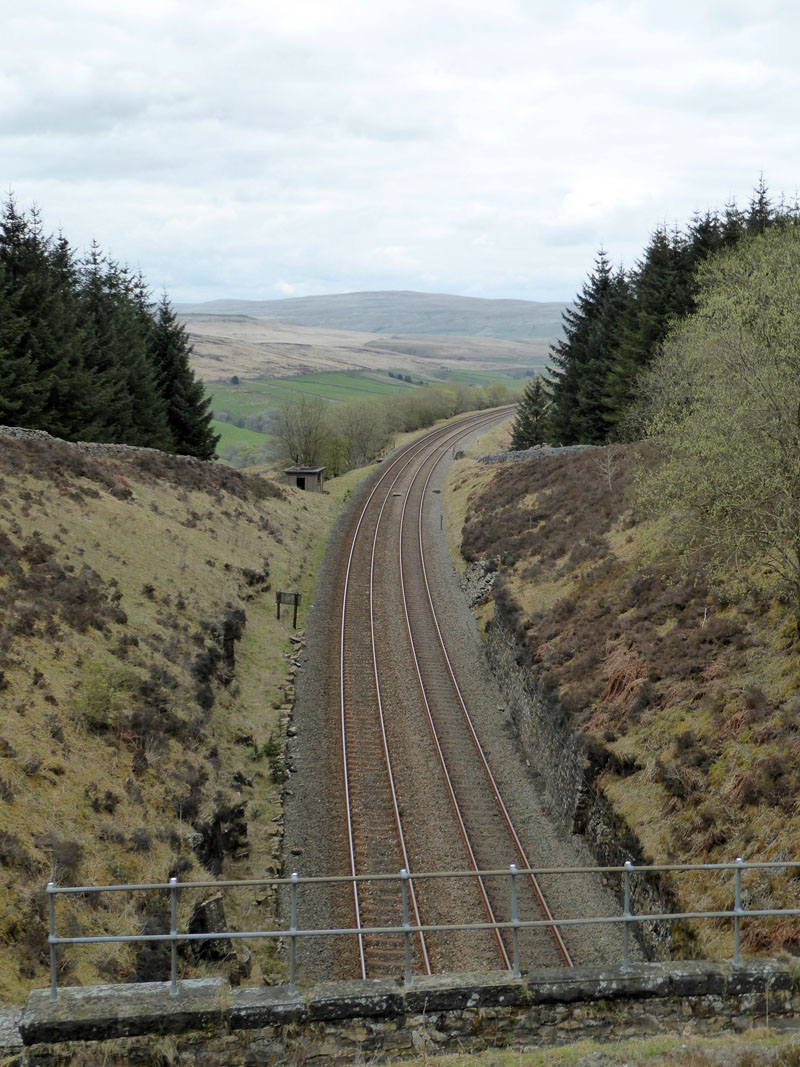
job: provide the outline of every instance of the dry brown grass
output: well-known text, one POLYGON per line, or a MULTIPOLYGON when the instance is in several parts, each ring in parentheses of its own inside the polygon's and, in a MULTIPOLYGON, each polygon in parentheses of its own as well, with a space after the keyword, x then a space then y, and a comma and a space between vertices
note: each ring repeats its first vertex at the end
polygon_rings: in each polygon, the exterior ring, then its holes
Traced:
MULTIPOLYGON (((491 558, 499 566, 494 602, 522 645, 529 664, 556 692, 573 725, 591 735, 593 751, 605 750, 596 781, 638 837, 645 854, 657 862, 704 861, 797 857, 800 834, 800 676, 796 666, 797 644, 790 612, 756 587, 750 595, 734 597, 723 588, 710 588, 700 572, 686 574, 663 550, 661 525, 638 520, 631 510, 628 491, 635 465, 643 461, 634 449, 615 449, 611 486, 601 450, 501 466, 490 480, 470 483, 468 470, 458 493, 473 496, 462 534, 466 559, 491 558)), ((750 937, 753 951, 795 950, 795 925, 764 922, 750 937)), ((729 906, 730 889, 687 878, 677 880, 682 902, 689 908, 703 899, 709 907, 729 906)), ((795 906, 794 880, 772 878, 759 889, 765 907, 795 906)), ((705 930, 708 951, 718 950, 731 930, 705 930)))
MULTIPOLYGON (((261 876, 271 867, 280 797, 264 753, 288 698, 288 624, 275 619, 274 588, 300 589, 303 614, 312 596, 315 556, 337 506, 332 496, 303 494, 217 467, 148 454, 122 459, 94 459, 59 443, 0 439, 0 809, 0 942, 0 1000, 16 1000, 47 978, 43 888, 46 881, 96 884, 210 877, 208 843, 218 830, 226 838, 223 867, 233 877, 261 876), (240 831, 242 805, 248 830, 246 844, 240 831)), ((83 900, 59 903, 60 932, 136 932, 150 919, 135 904, 116 896, 93 908, 83 900)), ((103 947, 62 950, 62 981, 125 980, 136 974, 136 957, 123 948, 103 947)), ((228 902, 230 922, 252 917, 252 900, 228 902)), ((253 978, 277 968, 272 952, 258 951, 253 978)), ((182 904, 184 921, 192 901, 182 904)))
POLYGON ((372 333, 293 325, 272 320, 236 316, 191 314, 183 318, 193 347, 192 366, 198 377, 210 382, 236 374, 244 378, 267 378, 328 371, 367 370, 392 370, 401 364, 405 370, 426 379, 443 368, 463 371, 466 361, 471 369, 497 371, 499 358, 505 359, 508 366, 530 366, 546 358, 549 346, 547 337, 524 341, 510 341, 478 337, 438 337, 419 335, 383 337, 372 333))

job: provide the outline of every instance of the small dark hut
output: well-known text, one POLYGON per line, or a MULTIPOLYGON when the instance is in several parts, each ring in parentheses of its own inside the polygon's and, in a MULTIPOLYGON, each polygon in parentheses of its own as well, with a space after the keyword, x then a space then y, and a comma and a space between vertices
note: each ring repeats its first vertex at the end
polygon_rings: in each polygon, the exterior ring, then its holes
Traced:
POLYGON ((322 491, 326 467, 322 466, 315 467, 307 466, 292 466, 284 470, 288 483, 296 485, 297 488, 310 491, 322 491))

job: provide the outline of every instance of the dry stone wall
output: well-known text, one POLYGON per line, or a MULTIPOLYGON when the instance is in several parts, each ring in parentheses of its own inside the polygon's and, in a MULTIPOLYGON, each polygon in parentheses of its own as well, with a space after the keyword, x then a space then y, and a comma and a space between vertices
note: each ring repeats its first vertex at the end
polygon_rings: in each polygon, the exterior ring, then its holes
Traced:
MULTIPOLYGON (((16 439, 28 439, 55 442, 69 445, 77 450, 90 455, 99 456, 117 456, 143 453, 148 454, 164 454, 153 448, 113 443, 86 442, 80 441, 74 442, 54 437, 45 431, 20 427, 0 426, 0 437, 6 437, 16 439)), ((169 453, 170 457, 190 463, 198 464, 204 462, 194 457, 180 455, 169 453)))

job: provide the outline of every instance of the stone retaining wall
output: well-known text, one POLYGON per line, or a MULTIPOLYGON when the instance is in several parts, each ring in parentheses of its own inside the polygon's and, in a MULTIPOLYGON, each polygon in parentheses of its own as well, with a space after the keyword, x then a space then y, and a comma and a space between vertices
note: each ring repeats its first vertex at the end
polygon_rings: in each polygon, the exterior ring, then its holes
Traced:
POLYGON ((537 446, 529 449, 518 451, 507 451, 479 456, 480 461, 490 464, 523 462, 529 460, 584 451, 599 447, 594 445, 583 444, 570 446, 537 446))
POLYGON ((365 1061, 374 1064, 435 1052, 468 1051, 505 1047, 517 1049, 564 1045, 586 1038, 611 1040, 654 1033, 702 1034, 764 1026, 800 1027, 800 996, 797 966, 785 961, 757 960, 738 965, 701 962, 638 965, 627 971, 595 968, 537 970, 518 980, 505 973, 419 978, 409 987, 390 980, 322 984, 305 993, 290 994, 287 987, 237 989, 218 979, 180 982, 178 996, 173 998, 166 983, 62 989, 54 1005, 46 989, 32 993, 24 1008, 20 1028, 26 1047, 11 1061, 19 1067, 64 1067, 68 1064, 171 1064, 175 1067, 314 1063, 321 1067, 365 1061))
MULTIPOLYGON (((505 709, 522 749, 544 792, 549 811, 566 832, 582 834, 600 866, 620 866, 629 860, 636 864, 646 863, 640 843, 604 796, 593 789, 593 756, 582 733, 572 726, 551 691, 544 686, 535 667, 519 665, 522 657, 511 623, 503 619, 500 606, 496 602, 494 616, 487 629, 486 655, 491 669, 505 700, 505 709)), ((632 879, 632 910, 650 914, 674 910, 661 882, 641 874, 632 879)), ((666 955, 675 930, 675 924, 653 923, 635 928, 648 958, 661 958, 666 955)), ((684 941, 692 935, 681 930, 684 941)))

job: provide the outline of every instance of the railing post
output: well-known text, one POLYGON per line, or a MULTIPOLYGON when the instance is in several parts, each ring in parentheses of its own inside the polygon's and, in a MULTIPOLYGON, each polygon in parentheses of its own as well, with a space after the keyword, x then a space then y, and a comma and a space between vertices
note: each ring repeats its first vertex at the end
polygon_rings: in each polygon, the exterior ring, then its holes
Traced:
POLYGON ((409 903, 408 888, 409 872, 404 867, 401 871, 402 902, 403 912, 404 944, 405 954, 405 985, 412 985, 411 950, 411 938, 409 912, 409 903))
POLYGON ((297 923, 298 899, 298 888, 299 876, 297 871, 293 871, 291 875, 291 910, 290 939, 290 977, 289 990, 290 994, 296 994, 296 945, 297 923))
POLYGON ((57 965, 55 935, 55 883, 51 881, 47 884, 46 891, 48 895, 49 929, 50 976, 50 1000, 54 1003, 57 999, 57 965))
POLYGON ((513 961, 512 968, 512 974, 514 978, 520 978, 519 941, 519 927, 518 904, 516 877, 518 873, 518 869, 514 863, 511 863, 510 869, 512 932, 513 961))
POLYGON ((734 951, 733 962, 738 965, 741 960, 740 951, 741 917, 743 910, 741 905, 742 899, 742 871, 744 864, 741 857, 737 857, 736 861, 735 880, 734 921, 734 951))
POLYGON ((170 935, 171 939, 170 943, 171 955, 170 984, 170 996, 175 997, 178 995, 177 977, 177 886, 178 878, 173 876, 169 879, 170 889, 170 935))
POLYGON ((622 970, 628 970, 630 964, 629 955, 630 921, 632 917, 631 906, 631 884, 630 877, 635 865, 629 860, 624 863, 624 908, 623 912, 624 920, 623 957, 622 970))

